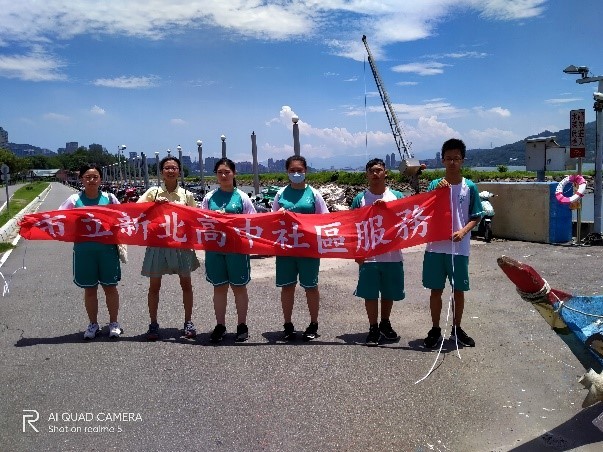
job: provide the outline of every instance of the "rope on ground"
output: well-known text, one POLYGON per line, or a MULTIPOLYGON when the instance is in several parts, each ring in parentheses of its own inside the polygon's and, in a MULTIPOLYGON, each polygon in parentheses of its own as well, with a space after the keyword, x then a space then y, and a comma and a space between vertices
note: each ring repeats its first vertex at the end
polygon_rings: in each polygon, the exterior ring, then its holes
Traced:
POLYGON ((585 245, 587 245, 591 246, 596 245, 600 246, 603 245, 603 235, 600 233, 596 233, 595 232, 587 234, 581 242, 585 245))
MULTIPOLYGON (((0 273, 0 277, 1 277, 3 281, 2 288, 2 297, 10 293, 9 285, 9 281, 11 281, 13 276, 21 269, 26 270, 25 262, 25 258, 27 250, 27 246, 26 244, 24 251, 21 267, 18 268, 6 279, 3 273, 1 271, 0 273)), ((16 241, 18 239, 15 239, 15 243, 16 241)))
MULTIPOLYGON (((446 334, 446 330, 444 328, 444 333, 442 336, 442 338, 438 352, 432 365, 428 372, 420 379, 413 384, 418 384, 430 376, 434 369, 440 357, 444 342, 444 338, 446 334)), ((451 306, 454 298, 451 295, 447 311, 446 325, 448 325, 448 322, 451 310, 451 306)), ((458 350, 458 344, 457 346, 457 352, 458 350)))

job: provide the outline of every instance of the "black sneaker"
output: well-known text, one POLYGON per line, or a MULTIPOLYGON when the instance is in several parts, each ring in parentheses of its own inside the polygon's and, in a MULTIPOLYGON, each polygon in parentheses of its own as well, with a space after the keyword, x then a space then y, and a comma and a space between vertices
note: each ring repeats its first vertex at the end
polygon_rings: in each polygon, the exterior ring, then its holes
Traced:
POLYGON ((453 341, 457 341, 464 346, 469 347, 475 347, 475 341, 464 332, 460 326, 453 326, 451 331, 450 340, 453 341))
POLYGON ((210 342, 215 343, 221 342, 223 339, 225 332, 226 334, 226 329, 225 325, 221 324, 217 324, 210 336, 210 342))
POLYGON ((379 323, 378 330, 379 330, 381 335, 386 339, 391 341, 399 339, 400 337, 391 326, 389 319, 384 319, 379 323))
POLYGON ((304 341, 307 341, 315 339, 320 336, 317 332, 318 328, 318 323, 316 322, 311 322, 304 332, 302 337, 304 341))
POLYGON ((146 334, 146 340, 149 341, 156 341, 156 340, 160 339, 159 328, 159 327, 158 323, 154 322, 150 324, 149 323, 149 328, 146 334))
POLYGON ((197 334, 196 329, 192 321, 188 321, 184 323, 184 327, 182 331, 181 332, 183 337, 190 339, 195 338, 197 334))
POLYGON ((439 342, 442 338, 441 333, 441 328, 437 327, 432 327, 432 329, 428 332, 428 336, 424 339, 424 343, 425 347, 429 348, 433 348, 437 346, 439 342))
POLYGON ((244 323, 242 323, 237 326, 237 330, 235 340, 237 342, 243 342, 247 340, 249 336, 248 329, 247 325, 244 323))
POLYGON ((382 332, 381 334, 378 323, 370 326, 369 332, 366 338, 365 345, 370 346, 377 346, 381 337, 382 332))
POLYGON ((295 340, 296 336, 295 328, 294 327, 293 323, 289 322, 288 322, 283 325, 284 329, 283 335, 283 339, 287 341, 295 340))

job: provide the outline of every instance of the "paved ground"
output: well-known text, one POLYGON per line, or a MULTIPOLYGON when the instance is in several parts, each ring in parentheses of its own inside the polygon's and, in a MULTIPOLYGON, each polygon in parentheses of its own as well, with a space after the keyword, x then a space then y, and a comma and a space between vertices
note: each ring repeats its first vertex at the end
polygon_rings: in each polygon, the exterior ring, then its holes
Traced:
MULTIPOLYGON (((214 324, 210 287, 199 270, 194 277, 195 304, 194 320, 202 333, 195 342, 177 339, 183 316, 177 277, 165 277, 160 306, 160 323, 167 338, 153 344, 142 340, 147 327, 146 292, 148 281, 139 275, 144 249, 130 246, 130 262, 123 267, 121 321, 126 334, 116 343, 103 336, 89 343, 80 339, 87 322, 80 289, 71 283, 71 244, 21 241, 1 269, 11 291, 0 299, 0 449, 4 451, 56 450, 348 451, 476 451, 601 450, 603 435, 591 422, 603 412, 602 404, 581 410, 585 392, 577 382, 589 364, 583 364, 531 306, 520 299, 495 263, 502 253, 534 265, 552 285, 577 294, 603 294, 602 263, 603 247, 567 247, 503 241, 473 243, 470 271, 472 280, 463 326, 477 341, 477 348, 460 349, 460 358, 448 340, 431 376, 415 385, 428 371, 438 355, 420 345, 429 327, 428 294, 420 285, 421 248, 405 253, 407 299, 395 306, 391 322, 402 337, 399 342, 375 348, 361 346, 368 328, 363 303, 351 295, 356 282, 356 263, 325 258, 321 265, 320 338, 313 342, 279 343, 282 322, 278 292, 274 285, 274 259, 252 259, 249 324, 252 338, 246 344, 235 344, 230 336, 221 346, 208 345, 208 335, 214 324), (40 419, 24 427, 24 410, 36 410, 40 419)), ((54 210, 71 192, 55 183, 40 210, 54 210)), ((298 295, 293 320, 299 329, 305 328, 308 318, 303 296, 298 295)), ((234 308, 229 305, 227 320, 230 333, 236 327, 234 308)), ((101 322, 108 322, 106 311, 101 304, 101 322)))

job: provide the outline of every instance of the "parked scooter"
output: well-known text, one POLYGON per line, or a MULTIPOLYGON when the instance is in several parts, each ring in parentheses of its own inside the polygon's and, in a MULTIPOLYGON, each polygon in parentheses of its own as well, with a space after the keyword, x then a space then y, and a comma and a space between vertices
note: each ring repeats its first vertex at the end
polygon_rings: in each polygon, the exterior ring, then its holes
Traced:
POLYGON ((483 215, 478 225, 474 228, 472 232, 476 235, 484 238, 484 241, 488 243, 491 242, 493 236, 492 233, 491 223, 494 215, 494 209, 489 199, 496 195, 492 193, 487 191, 481 191, 479 195, 482 205, 483 215))

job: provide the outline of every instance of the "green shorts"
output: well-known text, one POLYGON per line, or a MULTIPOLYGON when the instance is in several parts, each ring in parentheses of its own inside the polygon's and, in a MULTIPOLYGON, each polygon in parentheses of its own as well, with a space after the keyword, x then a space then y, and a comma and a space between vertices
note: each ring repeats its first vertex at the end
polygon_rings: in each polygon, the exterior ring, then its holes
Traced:
POLYGON ((222 253, 206 251, 205 258, 206 280, 216 287, 227 283, 236 286, 243 286, 249 283, 250 279, 250 260, 249 255, 234 253, 222 253))
POLYGON ((403 261, 398 262, 371 262, 360 265, 357 287, 354 293, 357 296, 369 300, 378 300, 381 293, 381 300, 391 300, 396 301, 405 299, 404 282, 404 272, 403 261))
POLYGON ((73 281, 78 287, 85 288, 95 287, 99 284, 106 286, 117 285, 121 278, 121 271, 119 258, 116 245, 111 245, 92 242, 80 242, 74 243, 73 252, 73 281))
POLYGON ((436 290, 443 290, 445 287, 446 277, 454 286, 454 290, 463 291, 469 291, 469 271, 468 273, 469 256, 454 255, 454 281, 452 281, 453 269, 451 254, 426 252, 424 258, 423 262, 422 283, 425 288, 436 290))
POLYGON ((276 256, 276 286, 281 287, 296 284, 299 276, 299 280, 300 286, 307 289, 317 287, 318 283, 318 277, 320 262, 320 258, 283 256, 276 256))

